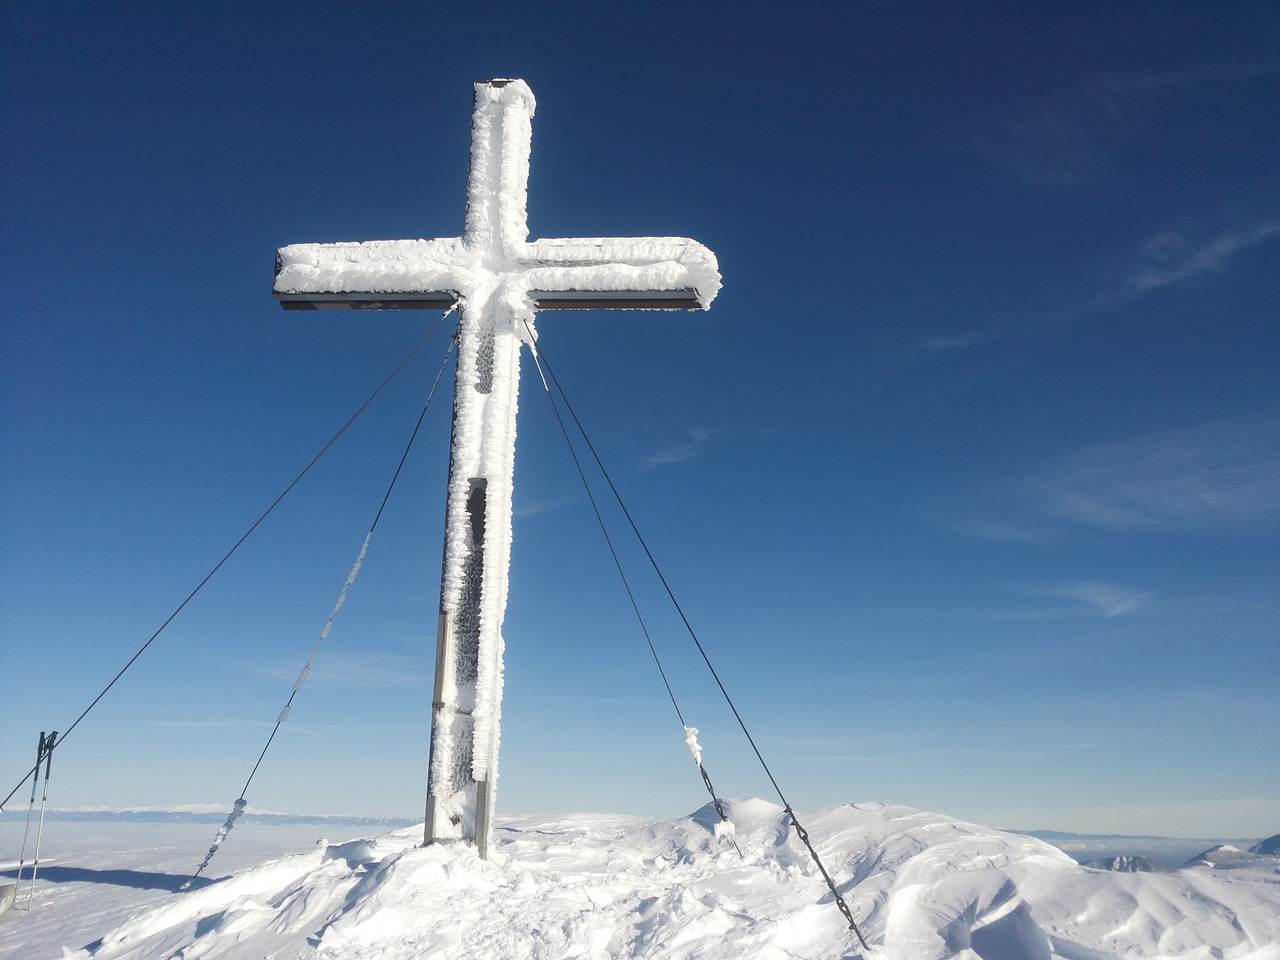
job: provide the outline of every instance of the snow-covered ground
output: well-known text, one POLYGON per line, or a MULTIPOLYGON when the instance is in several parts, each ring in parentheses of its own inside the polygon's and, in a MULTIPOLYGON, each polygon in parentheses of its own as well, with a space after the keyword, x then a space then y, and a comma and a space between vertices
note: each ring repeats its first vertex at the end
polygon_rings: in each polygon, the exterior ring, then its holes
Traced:
MULTIPOLYGON (((861 950, 779 807, 757 799, 727 802, 742 856, 713 830, 719 819, 709 807, 673 822, 601 814, 500 820, 491 862, 480 862, 468 845, 420 847, 421 827, 408 827, 366 839, 367 826, 317 840, 322 826, 240 825, 211 868, 215 879, 184 894, 176 892, 211 839, 211 824, 58 823, 47 829, 45 854, 59 858, 36 887, 31 913, 16 909, 0 920, 0 956, 6 960, 74 957, 78 960, 173 960, 317 957, 386 960, 431 957, 466 958, 851 958, 861 950)), ((1043 841, 900 806, 863 803, 800 815, 872 947, 875 960, 956 957, 986 959, 1168 957, 1280 960, 1280 859, 1268 857, 1155 875, 1089 870, 1043 841)))

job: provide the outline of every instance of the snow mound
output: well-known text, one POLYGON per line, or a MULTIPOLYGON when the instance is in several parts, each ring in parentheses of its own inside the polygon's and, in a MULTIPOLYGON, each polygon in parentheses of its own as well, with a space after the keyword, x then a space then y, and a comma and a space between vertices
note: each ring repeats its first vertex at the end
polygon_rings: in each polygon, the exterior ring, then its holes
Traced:
MULTIPOLYGON (((674 822, 617 816, 525 818, 500 822, 490 862, 459 842, 417 847, 418 830, 403 830, 277 859, 187 894, 130 920, 88 948, 66 954, 79 960, 326 958, 334 960, 407 960, 425 957, 543 960, 567 958, 853 958, 861 952, 780 807, 758 800, 726 802, 743 857, 713 831, 719 819, 711 805, 674 822)), ((1046 842, 900 806, 864 802, 800 816, 871 945, 869 960, 1041 960, 1136 956, 1280 960, 1280 866, 1235 869, 1227 879, 1212 871, 1160 874, 1109 873, 1086 869, 1046 842)))

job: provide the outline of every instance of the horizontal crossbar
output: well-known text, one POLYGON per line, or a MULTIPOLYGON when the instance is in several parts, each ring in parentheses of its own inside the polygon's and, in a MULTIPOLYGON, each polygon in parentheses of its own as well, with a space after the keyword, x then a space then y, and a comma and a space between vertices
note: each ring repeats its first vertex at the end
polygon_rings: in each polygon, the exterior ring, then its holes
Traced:
MULTIPOLYGON (((283 308, 289 310, 446 310, 460 298, 449 290, 398 293, 376 292, 274 293, 283 308)), ((695 290, 689 289, 659 291, 530 291, 528 295, 538 310, 573 309, 626 309, 693 310, 702 307, 695 290)))

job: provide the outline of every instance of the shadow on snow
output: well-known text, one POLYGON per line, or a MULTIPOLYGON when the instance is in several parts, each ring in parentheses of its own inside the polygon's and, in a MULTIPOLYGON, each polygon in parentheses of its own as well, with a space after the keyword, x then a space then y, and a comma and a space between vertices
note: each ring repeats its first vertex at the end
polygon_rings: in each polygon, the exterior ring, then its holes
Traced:
MULTIPOLYGON (((189 874, 179 875, 123 869, 97 869, 69 866, 52 865, 40 868, 37 874, 37 882, 64 883, 97 883, 139 889, 153 889, 176 893, 190 878, 189 874)), ((190 889, 197 890, 214 883, 215 879, 200 877, 193 882, 190 889)), ((7 880, 13 879, 18 871, 14 870, 0 871, 0 876, 7 880)), ((22 883, 24 887, 30 880, 29 867, 23 874, 22 883)))

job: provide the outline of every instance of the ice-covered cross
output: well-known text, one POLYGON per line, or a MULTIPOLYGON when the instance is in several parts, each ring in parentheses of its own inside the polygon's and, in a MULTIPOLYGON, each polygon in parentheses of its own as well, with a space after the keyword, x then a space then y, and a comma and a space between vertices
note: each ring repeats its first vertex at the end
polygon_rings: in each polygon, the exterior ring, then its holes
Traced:
POLYGON ((546 309, 707 309, 721 286, 714 253, 686 238, 527 239, 527 191, 534 96, 521 79, 475 83, 465 231, 460 238, 291 245, 278 250, 274 293, 286 309, 443 309, 458 302, 460 317, 426 814, 425 840, 472 839, 487 856, 496 783, 503 673, 503 621, 507 596, 511 538, 511 512, 520 347, 535 344, 534 315, 546 309))

